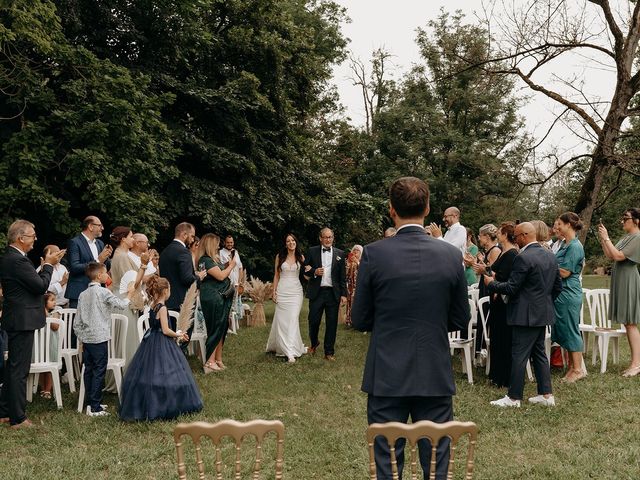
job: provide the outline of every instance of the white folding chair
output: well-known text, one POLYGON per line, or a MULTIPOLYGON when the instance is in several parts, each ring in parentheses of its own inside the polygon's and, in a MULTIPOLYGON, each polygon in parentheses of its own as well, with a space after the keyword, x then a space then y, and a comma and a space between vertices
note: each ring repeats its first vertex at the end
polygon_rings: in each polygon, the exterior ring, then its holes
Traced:
POLYGON ((590 334, 593 334, 595 327, 593 320, 589 314, 589 323, 585 323, 585 311, 588 307, 588 297, 591 290, 583 288, 582 291, 583 294, 582 305, 580 313, 580 320, 579 329, 583 336, 584 342, 583 351, 585 354, 588 350, 588 345, 590 334))
POLYGON ((63 333, 61 333, 63 345, 60 351, 60 356, 64 361, 67 371, 67 376, 70 392, 75 392, 75 379, 80 375, 80 353, 78 348, 72 346, 73 325, 77 310, 74 308, 64 308, 59 311, 61 318, 65 323, 65 328, 63 333))
POLYGON ((609 289, 593 289, 588 292, 587 297, 591 320, 594 327, 593 334, 595 338, 592 353, 592 361, 595 366, 598 353, 600 355, 601 363, 601 374, 606 372, 609 347, 609 340, 613 339, 613 359, 614 363, 618 363, 619 359, 619 339, 627 334, 623 326, 619 329, 612 328, 612 324, 611 320, 608 316, 609 298, 609 289))
POLYGON ((49 373, 52 375, 54 394, 58 409, 62 409, 62 399, 60 381, 60 371, 62 367, 62 357, 60 354, 62 348, 65 325, 64 320, 53 318, 47 318, 45 326, 38 330, 34 331, 34 340, 32 360, 30 367, 29 373, 32 383, 28 381, 27 394, 27 401, 32 401, 33 392, 38 380, 39 374, 44 373, 49 373), (51 325, 58 325, 57 346, 58 355, 57 358, 52 358, 51 345, 51 339, 55 332, 51 329, 51 325))
POLYGON ((239 323, 237 314, 234 310, 230 312, 229 320, 229 324, 228 333, 232 334, 237 335, 237 331, 239 327, 239 323))
MULTIPOLYGON (((206 361, 205 357, 206 353, 206 349, 205 345, 207 336, 205 332, 200 332, 196 327, 196 323, 194 320, 194 328, 191 335, 188 348, 195 356, 195 343, 198 343, 200 353, 203 363, 206 361)), ((178 321, 179 316, 179 312, 169 310, 168 312, 170 317, 175 319, 176 325, 178 321)), ((193 314, 195 315, 195 310, 193 314)))
POLYGON ((487 355, 486 360, 485 374, 489 375, 490 368, 491 350, 490 345, 491 341, 490 336, 490 331, 488 327, 488 318, 490 314, 490 310, 485 316, 484 306, 490 302, 490 296, 486 296, 478 299, 477 305, 483 331, 484 339, 486 346, 487 355))
MULTIPOLYGON (((479 299, 479 290, 478 288, 473 286, 469 286, 468 289, 468 297, 471 301, 472 299, 477 306, 479 299)), ((478 284, 473 284, 476 285, 478 284)))
POLYGON ((145 313, 139 317, 137 321, 137 331, 138 335, 139 343, 141 342, 145 332, 148 330, 149 326, 149 317, 148 313, 145 313))
POLYGON ((467 373, 468 382, 473 385, 472 360, 475 342, 474 332, 472 324, 477 323, 477 314, 476 305, 473 300, 468 300, 470 309, 470 320, 467 331, 467 338, 465 339, 461 338, 461 331, 449 332, 449 344, 452 352, 456 349, 462 349, 464 357, 463 367, 463 371, 467 373))

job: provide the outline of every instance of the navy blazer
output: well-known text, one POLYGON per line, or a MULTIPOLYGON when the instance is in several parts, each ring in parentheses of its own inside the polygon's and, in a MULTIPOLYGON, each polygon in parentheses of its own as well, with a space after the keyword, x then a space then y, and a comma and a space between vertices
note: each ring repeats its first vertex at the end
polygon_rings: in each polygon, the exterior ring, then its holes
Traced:
MULTIPOLYGON (((346 268, 345 255, 343 251, 333 246, 332 256, 331 277, 334 296, 337 302, 341 296, 347 296, 346 279, 346 268)), ((315 270, 322 267, 321 246, 314 246, 309 249, 308 254, 305 258, 305 264, 303 268, 307 266, 311 267, 310 271, 305 273, 305 278, 308 278, 307 291, 307 296, 311 301, 319 295, 322 278, 321 276, 317 277, 314 274, 315 270)))
MULTIPOLYGON (((69 272, 69 276, 67 286, 65 293, 65 297, 71 300, 77 300, 82 292, 88 288, 89 279, 86 275, 85 271, 88 264, 95 261, 86 238, 81 233, 68 241, 65 257, 69 272)), ((105 247, 104 243, 100 239, 96 239, 96 246, 99 255, 105 247)), ((105 264, 108 270, 110 265, 110 260, 106 260, 105 264)))
POLYGON ((183 245, 177 241, 173 240, 161 253, 159 261, 159 267, 160 275, 168 280, 170 284, 170 296, 166 303, 167 309, 172 310, 179 311, 187 291, 197 278, 194 268, 191 252, 183 245))
POLYGON ((532 243, 522 252, 516 256, 509 279, 505 282, 492 281, 488 286, 489 292, 508 295, 507 308, 507 324, 514 326, 539 327, 555 324, 554 300, 562 290, 562 283, 556 258, 551 251, 545 249, 537 243, 532 243))
POLYGON ((6 331, 26 331, 39 329, 45 326, 46 320, 44 309, 44 295, 48 289, 53 269, 51 265, 44 265, 39 274, 30 260, 16 249, 9 246, 0 260, 0 281, 2 285, 4 298, 3 309, 1 320, 2 329, 6 331))
POLYGON ((426 235, 421 227, 409 227, 399 230, 395 237, 387 238, 365 246, 358 272, 356 290, 352 312, 352 325, 358 330, 372 332, 364 370, 362 390, 376 396, 402 397, 415 396, 449 396, 455 393, 448 332, 466 329, 470 318, 467 284, 460 250, 447 243, 426 235))

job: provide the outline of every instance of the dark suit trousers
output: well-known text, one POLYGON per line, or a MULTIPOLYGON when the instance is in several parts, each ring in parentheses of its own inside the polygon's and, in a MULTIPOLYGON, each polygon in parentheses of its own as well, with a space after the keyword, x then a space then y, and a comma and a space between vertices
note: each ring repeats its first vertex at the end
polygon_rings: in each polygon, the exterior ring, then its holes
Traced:
POLYGON ((309 335, 312 348, 319 344, 318 334, 323 313, 325 314, 325 318, 326 324, 324 342, 324 354, 333 356, 337 330, 339 303, 335 298, 333 288, 330 287, 320 288, 317 297, 309 302, 309 314, 308 318, 309 324, 309 335))
POLYGON ((33 347, 34 335, 34 331, 13 331, 7 332, 8 338, 8 360, 5 366, 4 372, 2 394, 0 398, 0 417, 9 417, 11 425, 22 423, 27 418, 25 413, 27 380, 30 368, 33 347))
POLYGON ((552 393, 552 388, 550 374, 550 368, 545 349, 545 345, 546 327, 534 327, 512 326, 512 363, 508 396, 513 399, 522 400, 523 395, 527 360, 531 359, 536 378, 538 394, 548 394, 552 393))
POLYGON ((102 410, 101 406, 103 395, 102 393, 108 360, 108 342, 101 342, 103 343, 91 344, 87 343, 83 344, 83 360, 85 367, 84 379, 85 387, 85 404, 90 406, 92 412, 98 412, 102 410))
MULTIPOLYGON (((413 422, 428 420, 439 423, 443 423, 453 419, 453 405, 451 396, 435 397, 384 397, 369 395, 367 409, 368 423, 383 423, 393 421, 407 423, 410 416, 413 422)), ((374 446, 377 476, 378 480, 392 479, 390 449, 387 440, 382 437, 377 437, 374 446)), ((446 479, 449 456, 449 439, 443 439, 438 445, 436 455, 436 479, 446 479)), ((424 478, 428 479, 431 457, 431 443, 425 439, 418 442, 420 461, 424 474, 424 478)), ((404 464, 404 453, 405 439, 399 439, 395 447, 399 478, 402 479, 402 471, 404 464)))

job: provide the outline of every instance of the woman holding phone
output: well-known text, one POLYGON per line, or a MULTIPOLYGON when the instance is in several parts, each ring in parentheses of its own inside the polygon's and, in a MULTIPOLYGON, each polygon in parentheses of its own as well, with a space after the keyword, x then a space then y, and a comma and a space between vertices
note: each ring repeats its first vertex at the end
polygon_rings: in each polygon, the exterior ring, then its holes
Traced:
POLYGON ((640 319, 640 274, 638 270, 638 264, 640 264, 640 208, 629 208, 622 215, 620 222, 625 235, 614 245, 605 226, 601 222, 598 227, 598 232, 603 251, 606 256, 614 261, 611 277, 611 282, 609 306, 609 316, 612 322, 624 324, 631 352, 631 362, 628 368, 624 371, 623 376, 628 378, 640 374, 640 333, 637 326, 640 319))

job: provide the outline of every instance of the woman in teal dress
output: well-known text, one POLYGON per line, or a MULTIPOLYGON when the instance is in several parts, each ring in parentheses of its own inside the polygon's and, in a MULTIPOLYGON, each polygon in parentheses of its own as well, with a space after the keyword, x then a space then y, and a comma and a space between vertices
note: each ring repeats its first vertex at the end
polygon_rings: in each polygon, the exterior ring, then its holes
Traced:
POLYGON ((600 224, 598 230, 603 251, 607 258, 614 260, 611 276, 611 283, 609 305, 609 315, 612 322, 624 324, 631 352, 631 363, 622 375, 626 377, 637 376, 640 372, 640 333, 637 326, 640 319, 640 275, 638 268, 640 261, 640 208, 631 208, 625 211, 621 219, 622 227, 626 235, 614 246, 604 225, 600 224))
MULTIPOLYGON (((473 232, 470 228, 466 228, 467 232, 467 236, 466 251, 469 255, 475 259, 477 257, 479 250, 476 244, 475 238, 473 232)), ((465 275, 467 282, 468 286, 478 283, 478 278, 472 266, 465 261, 465 275)))
POLYGON ((555 301, 555 323, 552 328, 551 340, 569 352, 569 367, 563 381, 573 383, 586 376, 587 372, 583 368, 583 340, 579 327, 582 304, 582 288, 580 276, 584 265, 584 248, 576 236, 576 232, 582 229, 583 225, 578 215, 572 212, 568 212, 561 215, 556 222, 558 232, 564 239, 556 255, 562 280, 562 291, 555 301))
POLYGON ((233 255, 226 265, 220 262, 220 258, 218 254, 220 240, 218 236, 213 234, 205 234, 200 240, 198 252, 198 270, 207 272, 207 276, 201 281, 200 290, 200 303, 205 322, 207 332, 206 349, 207 362, 203 365, 205 374, 222 370, 226 368, 222 360, 222 350, 228 327, 228 321, 234 295, 224 295, 230 288, 229 276, 236 263, 233 255))

